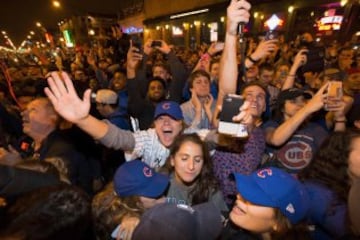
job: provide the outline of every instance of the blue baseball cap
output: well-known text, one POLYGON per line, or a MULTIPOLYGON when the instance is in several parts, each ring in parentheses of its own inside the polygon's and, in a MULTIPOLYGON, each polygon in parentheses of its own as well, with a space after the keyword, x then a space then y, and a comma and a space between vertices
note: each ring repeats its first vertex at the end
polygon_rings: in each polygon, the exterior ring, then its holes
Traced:
POLYGON ((171 101, 165 101, 158 103, 155 110, 154 119, 156 119, 160 116, 163 115, 167 115, 176 120, 183 120, 183 114, 179 104, 177 102, 171 101))
POLYGON ((271 167, 258 170, 249 175, 244 175, 236 173, 234 174, 238 191, 244 199, 254 204, 269 207, 277 208, 294 224, 305 218, 308 212, 310 203, 309 197, 306 189, 303 184, 288 173, 278 168, 271 167))
POLYGON ((158 197, 162 195, 166 189, 169 183, 169 178, 162 174, 155 172, 151 167, 139 160, 131 160, 131 161, 123 163, 117 170, 114 176, 114 188, 117 195, 121 197, 134 196, 141 196, 145 197, 154 198, 158 197))

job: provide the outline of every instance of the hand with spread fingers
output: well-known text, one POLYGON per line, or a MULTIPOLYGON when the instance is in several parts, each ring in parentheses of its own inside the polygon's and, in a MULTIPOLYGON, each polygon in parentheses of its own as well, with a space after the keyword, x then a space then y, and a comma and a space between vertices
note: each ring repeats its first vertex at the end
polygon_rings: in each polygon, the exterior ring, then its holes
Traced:
POLYGON ((54 108, 62 117, 71 122, 76 124, 80 121, 84 119, 89 116, 90 106, 90 96, 91 90, 87 89, 84 94, 83 99, 80 99, 69 76, 66 72, 51 72, 48 78, 48 82, 49 86, 45 88, 45 93, 53 104, 54 108))

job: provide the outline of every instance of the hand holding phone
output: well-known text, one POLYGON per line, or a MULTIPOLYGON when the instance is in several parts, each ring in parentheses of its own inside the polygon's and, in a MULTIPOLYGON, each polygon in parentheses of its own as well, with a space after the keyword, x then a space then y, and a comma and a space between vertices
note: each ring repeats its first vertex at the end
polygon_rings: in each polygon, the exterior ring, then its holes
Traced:
POLYGON ((265 40, 267 41, 270 40, 274 40, 278 39, 278 33, 275 31, 270 30, 270 31, 267 32, 265 36, 265 40))
POLYGON ((224 98, 222 106, 222 109, 219 116, 220 117, 219 121, 218 132, 223 134, 235 136, 233 137, 247 137, 248 133, 245 125, 233 121, 233 117, 239 114, 240 110, 240 107, 243 105, 244 101, 243 97, 239 95, 231 94, 227 94, 224 98))
POLYGON ((338 107, 341 103, 343 95, 343 91, 342 82, 340 81, 330 81, 327 90, 327 94, 325 108, 327 111, 331 111, 332 108, 334 108, 338 107))
POLYGON ((152 49, 153 48, 157 47, 161 47, 162 46, 162 42, 159 40, 153 40, 151 44, 152 49))

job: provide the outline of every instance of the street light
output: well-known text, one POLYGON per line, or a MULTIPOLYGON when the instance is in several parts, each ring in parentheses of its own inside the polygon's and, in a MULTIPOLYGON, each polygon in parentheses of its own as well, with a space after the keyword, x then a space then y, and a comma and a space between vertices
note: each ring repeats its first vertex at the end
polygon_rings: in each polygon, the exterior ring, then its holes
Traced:
POLYGON ((58 1, 52 1, 53 6, 56 8, 60 8, 61 6, 60 2, 58 1))
POLYGON ((36 22, 36 26, 40 28, 42 26, 40 22, 36 22))

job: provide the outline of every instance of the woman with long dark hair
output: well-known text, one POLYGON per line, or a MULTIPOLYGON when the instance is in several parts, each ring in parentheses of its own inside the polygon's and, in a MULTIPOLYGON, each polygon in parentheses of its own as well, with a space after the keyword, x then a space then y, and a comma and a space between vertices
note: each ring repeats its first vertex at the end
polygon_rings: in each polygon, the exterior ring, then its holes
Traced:
POLYGON ((170 154, 164 169, 170 174, 170 186, 167 195, 167 201, 170 203, 181 203, 191 205, 212 201, 220 210, 224 211, 228 210, 218 186, 217 181, 213 173, 213 168, 208 149, 206 145, 197 134, 184 134, 176 138, 170 150, 170 154))

